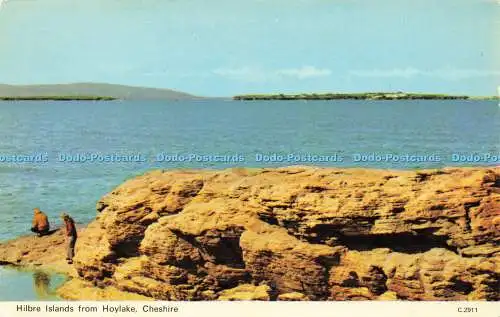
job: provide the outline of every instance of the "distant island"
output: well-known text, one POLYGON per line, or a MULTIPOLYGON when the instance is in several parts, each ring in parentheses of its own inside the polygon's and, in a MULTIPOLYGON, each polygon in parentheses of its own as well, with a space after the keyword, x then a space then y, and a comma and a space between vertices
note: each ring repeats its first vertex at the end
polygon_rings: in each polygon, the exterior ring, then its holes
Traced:
POLYGON ((442 100, 457 99, 464 100, 468 99, 475 100, 492 100, 499 99, 496 97, 483 97, 460 95, 433 94, 421 93, 388 92, 370 92, 368 93, 315 93, 293 94, 258 94, 240 95, 232 97, 235 100, 336 100, 343 99, 366 100, 442 100))
POLYGON ((0 84, 0 100, 8 101, 23 100, 59 100, 63 101, 70 100, 93 100, 98 101, 117 100, 179 100, 198 99, 202 98, 185 93, 169 89, 151 88, 100 83, 74 83, 72 84, 34 85, 10 85, 0 84))
POLYGON ((108 101, 115 100, 118 99, 113 97, 97 96, 18 96, 4 97, 0 96, 0 101, 108 101))
MULTIPOLYGON (((184 100, 207 99, 207 97, 201 97, 170 89, 141 87, 100 83, 74 83, 72 84, 34 85, 12 85, 0 84, 0 101, 24 101, 28 100, 41 101, 101 101, 124 100, 184 100)), ((453 99, 458 100, 499 100, 498 96, 476 96, 421 93, 393 92, 365 92, 361 93, 310 93, 288 94, 253 94, 237 95, 231 98, 235 100, 340 100, 344 99, 363 100, 445 100, 453 99)))

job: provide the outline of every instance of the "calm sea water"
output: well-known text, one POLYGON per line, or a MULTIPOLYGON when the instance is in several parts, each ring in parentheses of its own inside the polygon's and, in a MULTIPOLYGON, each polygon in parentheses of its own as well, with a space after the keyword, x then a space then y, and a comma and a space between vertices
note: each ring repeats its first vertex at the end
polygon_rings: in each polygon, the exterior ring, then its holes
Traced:
POLYGON ((128 178, 154 168, 202 167, 213 168, 225 168, 235 166, 284 166, 293 164, 390 168, 400 169, 407 168, 440 167, 448 165, 498 165, 498 162, 484 161, 469 163, 451 161, 452 153, 482 153, 498 154, 500 147, 500 109, 496 102, 482 101, 336 101, 239 102, 219 100, 165 102, 145 101, 109 102, 0 102, 0 232, 0 242, 24 234, 29 230, 33 207, 39 207, 47 213, 55 226, 59 225, 58 214, 63 210, 68 211, 80 223, 89 222, 95 215, 95 205, 98 199, 128 178), (97 162, 75 163, 61 162, 60 153, 72 154, 93 153, 105 154, 142 155, 146 162, 122 163, 97 162), (355 153, 369 154, 373 152, 398 154, 441 155, 441 162, 412 162, 376 161, 353 162, 355 153), (201 162, 155 162, 161 152, 171 155, 239 155, 244 161, 229 163, 211 161, 201 162), (262 162, 255 159, 259 153, 271 156, 294 154, 309 155, 342 156, 344 161, 310 162, 262 162), (47 153, 47 162, 5 162, 10 155, 43 154, 47 153))

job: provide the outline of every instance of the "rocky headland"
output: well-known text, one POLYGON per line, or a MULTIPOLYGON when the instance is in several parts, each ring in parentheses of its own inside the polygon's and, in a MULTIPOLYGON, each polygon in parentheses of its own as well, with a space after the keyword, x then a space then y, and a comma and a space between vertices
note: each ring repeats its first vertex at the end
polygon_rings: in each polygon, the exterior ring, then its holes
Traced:
POLYGON ((68 299, 247 300, 500 300, 500 168, 448 168, 440 170, 408 171, 290 167, 270 169, 232 169, 220 171, 194 170, 154 171, 126 182, 98 201, 96 219, 80 231, 76 249, 75 264, 71 267, 64 263, 64 239, 60 233, 41 238, 26 237, 0 244, 0 264, 41 265, 67 273, 73 278, 59 289, 59 295, 68 299))

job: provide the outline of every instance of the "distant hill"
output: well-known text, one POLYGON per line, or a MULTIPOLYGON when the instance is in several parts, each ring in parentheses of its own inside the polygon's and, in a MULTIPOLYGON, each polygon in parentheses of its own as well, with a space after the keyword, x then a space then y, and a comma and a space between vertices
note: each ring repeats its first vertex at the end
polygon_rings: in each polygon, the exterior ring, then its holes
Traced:
POLYGON ((247 95, 241 95, 232 97, 235 100, 326 100, 347 99, 370 100, 380 100, 421 99, 437 100, 456 99, 460 99, 464 100, 469 99, 495 99, 495 97, 474 97, 463 95, 451 95, 441 94, 419 93, 390 92, 371 92, 367 93, 323 93, 317 94, 313 93, 305 94, 269 94, 247 95))
POLYGON ((168 89, 150 88, 130 86, 98 83, 75 83, 71 84, 41 85, 10 85, 0 84, 0 98, 5 97, 39 97, 55 97, 59 96, 70 97, 106 97, 116 99, 136 100, 140 99, 157 100, 196 99, 201 98, 189 94, 168 89))

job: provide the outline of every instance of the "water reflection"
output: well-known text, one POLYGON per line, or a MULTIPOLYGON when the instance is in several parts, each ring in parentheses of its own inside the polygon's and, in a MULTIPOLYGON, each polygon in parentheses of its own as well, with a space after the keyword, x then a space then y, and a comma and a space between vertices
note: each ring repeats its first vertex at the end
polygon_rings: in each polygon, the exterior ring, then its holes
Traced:
POLYGON ((35 271, 25 268, 9 266, 0 266, 0 301, 34 301, 38 300, 43 301, 52 300, 59 300, 56 290, 60 286, 67 280, 66 276, 62 274, 40 271, 42 270, 35 270, 35 271))

